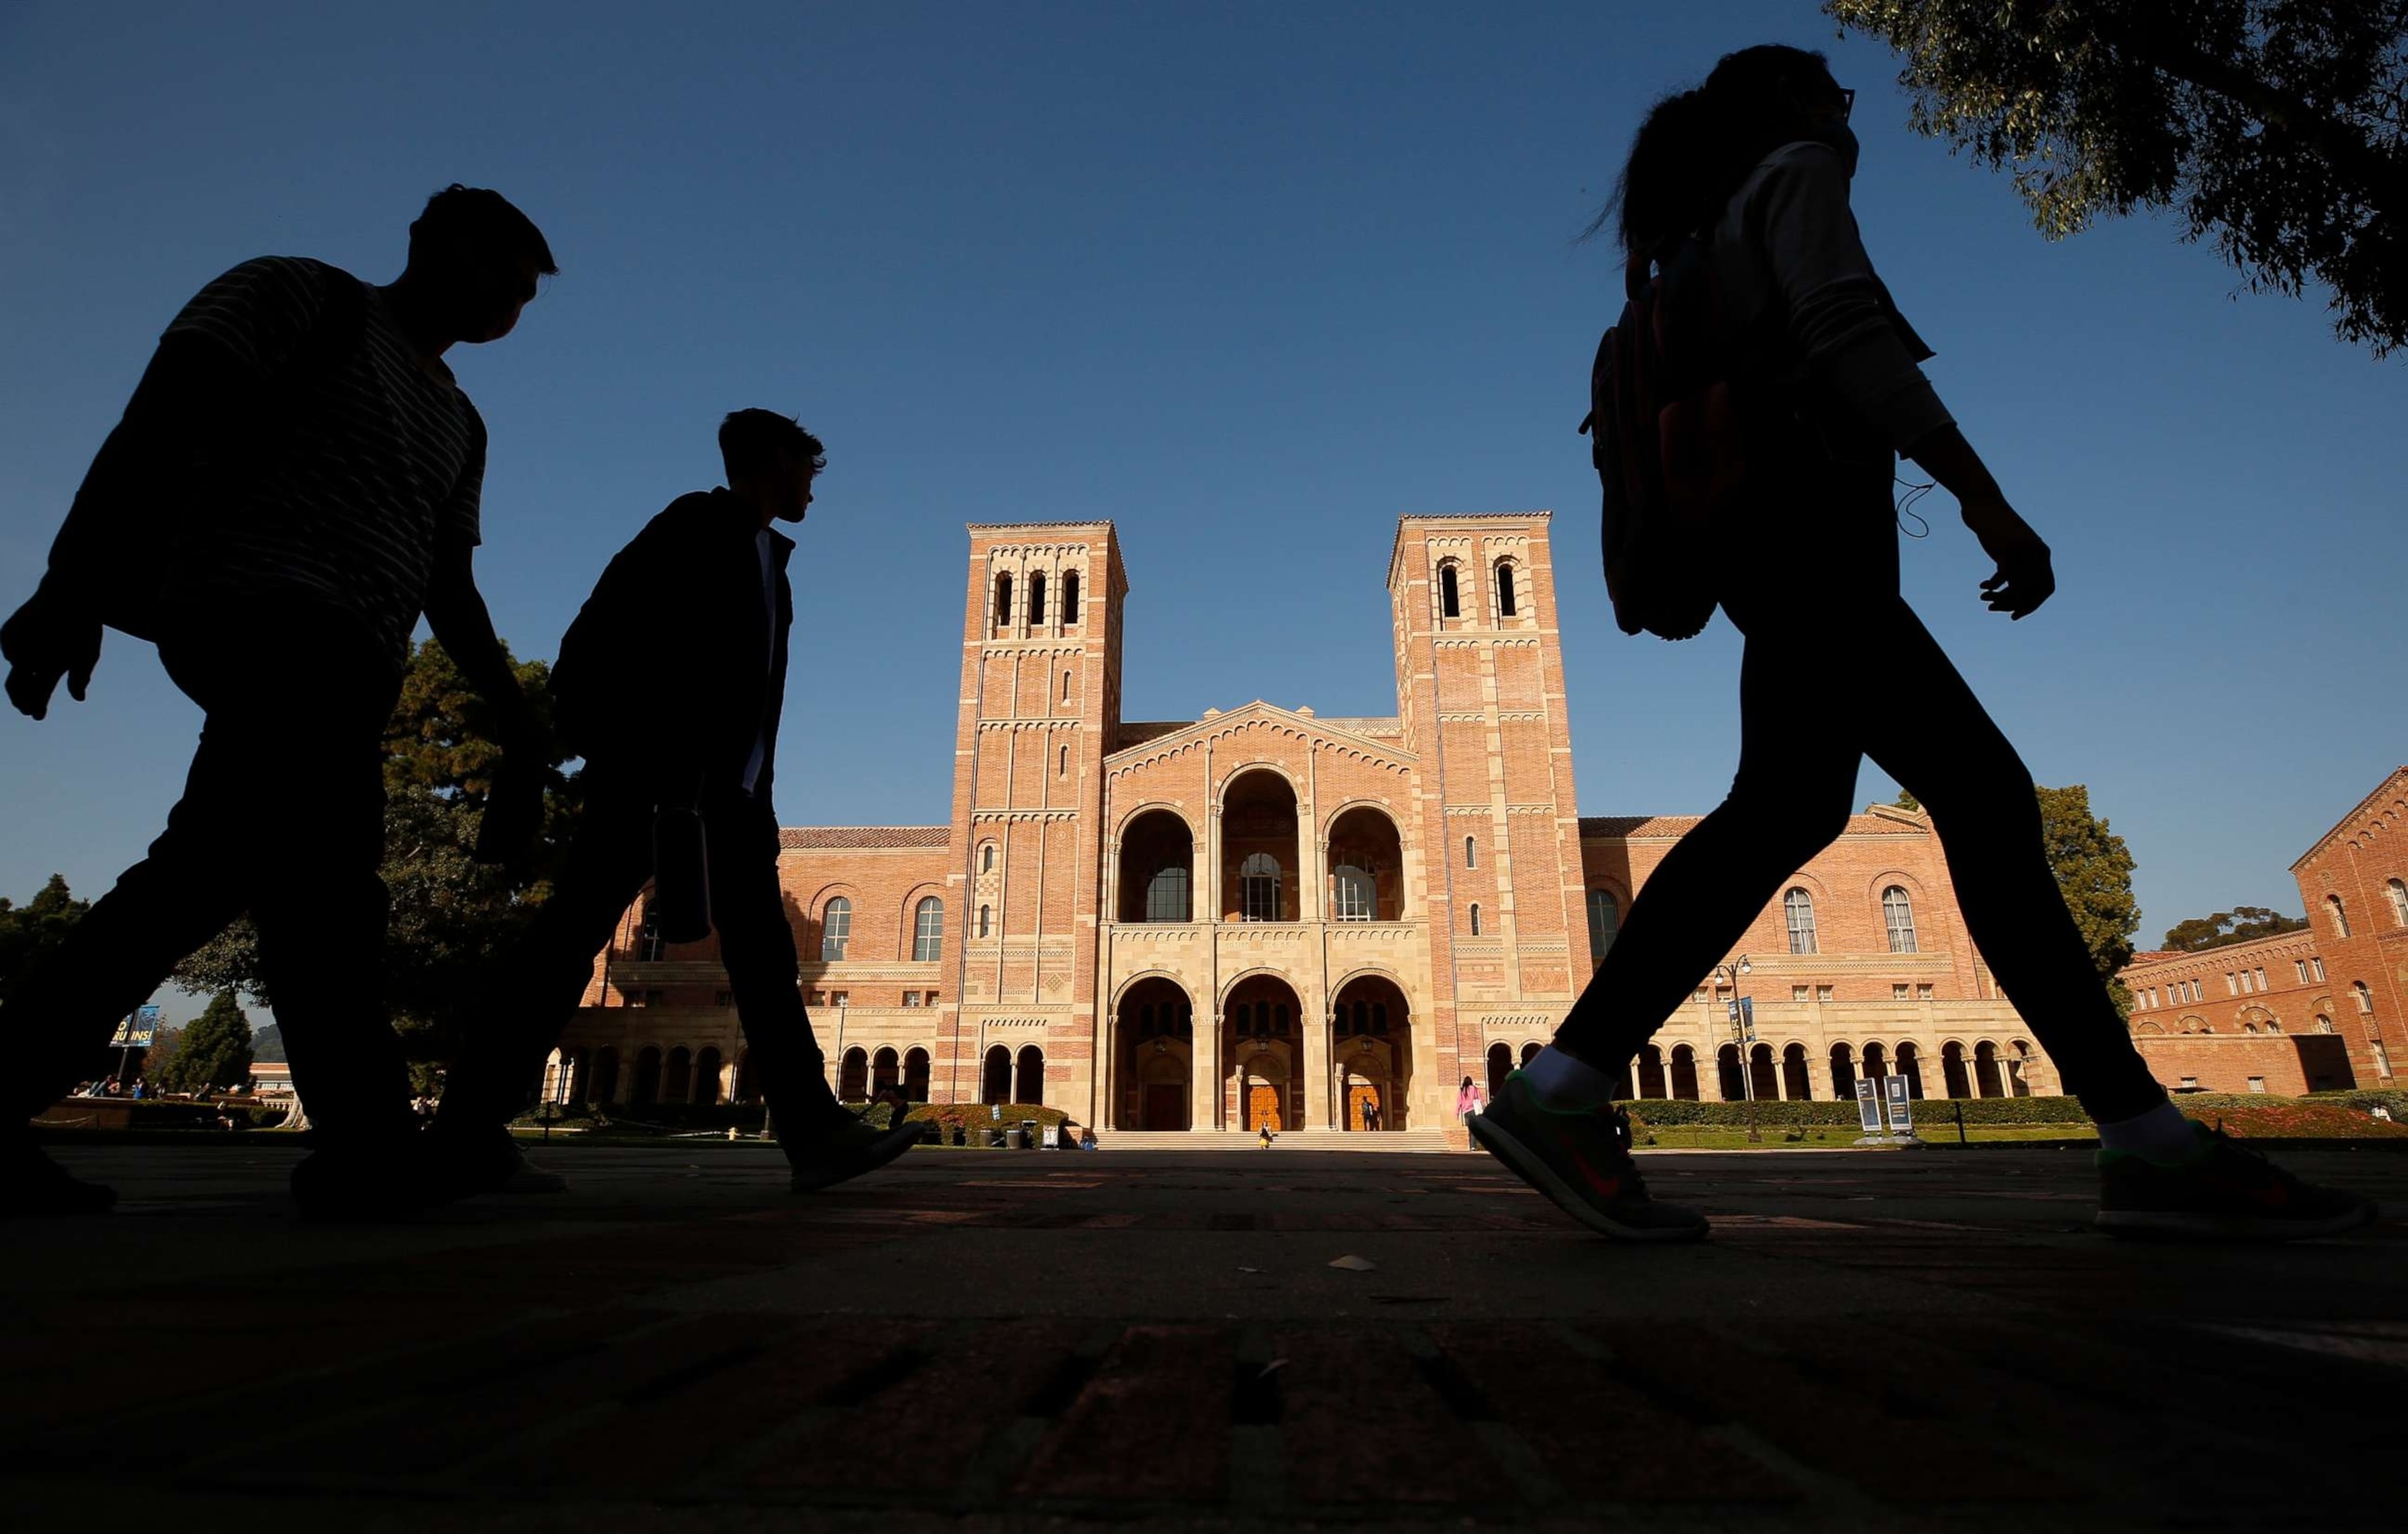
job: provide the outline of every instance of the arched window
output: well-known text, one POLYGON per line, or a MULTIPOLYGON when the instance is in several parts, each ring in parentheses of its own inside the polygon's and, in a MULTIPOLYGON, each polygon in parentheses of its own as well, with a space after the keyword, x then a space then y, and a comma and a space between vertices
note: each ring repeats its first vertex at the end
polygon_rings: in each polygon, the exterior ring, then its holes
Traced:
POLYGON ((913 947, 912 957, 915 962, 933 962, 940 956, 944 922, 943 905, 940 898, 930 896, 922 899, 915 909, 913 947))
POLYGON ((996 851, 994 843, 990 842, 982 847, 981 872, 990 872, 995 868, 996 851))
POLYGON ((881 1046, 872 1056, 870 1092, 873 1097, 899 1085, 899 1057, 893 1046, 881 1046))
POLYGON ((1818 952, 1815 918, 1811 894, 1802 888, 1793 886, 1784 895, 1784 908, 1789 950, 1794 954, 1813 954, 1818 952))
POLYGON ((851 906, 848 897, 837 896, 830 899, 823 910, 821 957, 822 962, 844 961, 850 934, 851 906))
POLYGON ((1277 858, 1268 853, 1256 853, 1244 859, 1240 866, 1240 919, 1249 922, 1276 922, 1282 915, 1281 868, 1277 858))
POLYGON ((2352 989, 2358 1011, 2363 1015, 2373 1015, 2374 1008, 2371 989, 2367 983, 2361 981, 2352 982, 2352 989))
POLYGON ((2388 879, 2386 888, 2393 914, 2395 925, 2408 927, 2408 882, 2399 878, 2388 879))
POLYGON ((978 935, 982 939, 991 936, 991 906, 982 904, 979 909, 978 923, 978 935))
POLYGON ((1011 575, 1007 572, 996 576, 995 601, 995 624, 998 630, 1009 629, 1011 624, 1013 584, 1011 575))
POLYGON ((1513 565, 1509 561, 1499 560, 1494 569, 1498 613, 1500 617, 1510 618, 1518 615, 1513 565))
POLYGON ((1011 1093, 1011 1054, 1006 1046, 997 1044, 989 1048, 982 1058, 981 1098, 982 1104, 1002 1104, 1010 1101, 1011 1093))
POLYGON ((1469 936, 1480 937, 1483 931, 1481 908, 1476 902, 1469 905, 1469 936))
POLYGON ((914 1046, 907 1052, 904 1057, 902 1090, 908 1101, 924 1104, 928 1099, 931 1061, 928 1050, 914 1046))
POLYGON ((1465 867, 1469 868, 1477 868, 1476 839, 1472 836, 1466 836, 1464 843, 1464 851, 1465 867))
POLYGON ((2346 939, 2352 936, 2343 897, 2335 894, 2326 896, 2329 912, 2337 936, 2346 939))
POLYGON ((1058 747, 1057 776, 1067 776, 1068 754, 1068 745, 1058 747))
POLYGON ((1040 626, 1045 623, 1045 600, 1047 593, 1046 576, 1041 571, 1031 573, 1028 591, 1028 624, 1033 628, 1040 626))
POLYGON ((652 902, 647 899, 642 909, 637 940, 635 956, 640 962, 657 962, 665 957, 666 944, 659 927, 652 902))
POLYGON ((1442 618, 1455 618, 1460 616, 1460 608, 1457 566, 1451 562, 1441 566, 1440 572, 1440 613, 1442 618))
POLYGON ((665 1061, 662 1081, 661 1100, 669 1103, 681 1103, 687 1100, 691 1088, 692 1062, 690 1052, 682 1045, 671 1050, 665 1061))
POLYGON ((2329 1035, 2336 1032, 2335 1025, 2329 1015, 2316 1014, 2314 1023, 2314 1030, 2318 1034, 2329 1035))
POLYGON ((1914 953, 1918 952, 1911 896, 1902 886, 1891 885, 1882 892, 1882 907, 1889 951, 1898 953, 1914 953))
POLYGON ((1618 936, 1619 919, 1618 902, 1612 891, 1592 888, 1587 894, 1587 910, 1593 962, 1601 962, 1618 936))
POLYGON ((1152 922, 1185 923, 1191 920, 1191 869, 1183 863, 1158 867, 1147 881, 1145 921, 1152 922))
POLYGON ((1017 1104, 1040 1105, 1044 1102, 1044 1059, 1041 1048, 1030 1044, 1020 1051, 1017 1057, 1016 1087, 1011 1099, 1017 1104))
POLYGON ((1377 904, 1376 880, 1369 869, 1352 865, 1342 865, 1334 869, 1332 894, 1332 918, 1340 921, 1369 921, 1374 919, 1377 904))
POLYGON ((1074 625, 1081 621, 1080 600, 1081 596, 1081 579, 1078 571, 1074 569, 1064 572, 1061 601, 1061 623, 1066 626, 1074 625))

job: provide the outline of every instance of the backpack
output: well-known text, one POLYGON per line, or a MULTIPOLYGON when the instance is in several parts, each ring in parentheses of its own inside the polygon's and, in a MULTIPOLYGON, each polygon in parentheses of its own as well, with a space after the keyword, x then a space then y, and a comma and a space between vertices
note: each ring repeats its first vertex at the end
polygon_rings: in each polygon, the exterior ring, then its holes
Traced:
POLYGON ((1605 577, 1617 624, 1627 635, 1647 632, 1676 641, 1698 634, 1712 617, 1720 600, 1709 569, 1724 512, 1738 499, 1746 480, 1747 461, 1730 376, 1733 350, 1726 306, 1705 238, 1690 232, 1631 258, 1626 268, 1626 304, 1616 323, 1603 334, 1591 367, 1589 414, 1582 423, 1602 486, 1601 542, 1605 577))

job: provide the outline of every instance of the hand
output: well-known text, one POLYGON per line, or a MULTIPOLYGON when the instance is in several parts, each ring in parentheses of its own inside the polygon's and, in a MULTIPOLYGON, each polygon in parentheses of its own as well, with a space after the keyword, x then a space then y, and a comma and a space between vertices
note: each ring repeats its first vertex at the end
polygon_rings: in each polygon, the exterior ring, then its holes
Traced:
POLYGON ((1985 499, 1966 504, 1962 518, 1997 566, 1995 573, 1980 583, 1985 606, 2017 621, 2034 611, 2053 595, 2056 585, 2049 547, 2003 498, 1985 499))
POLYGON ((0 652, 10 667, 4 684, 9 700, 20 711, 37 721, 44 719, 56 686, 64 676, 73 699, 83 702, 102 647, 102 624, 96 616, 70 609, 57 598, 38 592, 0 627, 0 652))

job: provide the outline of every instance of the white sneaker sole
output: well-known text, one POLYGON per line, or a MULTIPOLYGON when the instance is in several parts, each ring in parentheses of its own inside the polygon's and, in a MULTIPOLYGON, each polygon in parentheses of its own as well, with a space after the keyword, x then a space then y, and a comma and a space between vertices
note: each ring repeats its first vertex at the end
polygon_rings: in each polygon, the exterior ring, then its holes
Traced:
POLYGON ((1665 1244, 1704 1240, 1711 1226, 1671 1228, 1632 1226, 1614 1220, 1581 1197, 1542 1159, 1529 1151, 1484 1112, 1470 1119, 1469 1128, 1473 1139, 1575 1220, 1600 1235, 1625 1241, 1665 1244))

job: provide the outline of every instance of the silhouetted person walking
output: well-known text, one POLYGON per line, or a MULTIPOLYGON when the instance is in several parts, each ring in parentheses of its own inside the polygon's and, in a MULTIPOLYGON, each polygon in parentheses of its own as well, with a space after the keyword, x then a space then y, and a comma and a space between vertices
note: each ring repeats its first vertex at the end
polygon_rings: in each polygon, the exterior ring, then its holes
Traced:
POLYGON ((563 641, 552 681, 561 745, 584 758, 585 801, 552 893, 521 944, 502 962, 466 1031, 436 1125, 477 1182, 536 1186, 506 1129, 578 1003, 597 952, 655 872, 655 826, 663 811, 699 810, 707 856, 709 906, 748 1047, 751 1076, 762 1085, 799 1192, 858 1175, 901 1154, 919 1135, 915 1125, 873 1130, 835 1100, 798 988, 797 951, 778 874, 779 829, 771 796, 794 599, 785 569, 795 543, 770 525, 805 520, 823 445, 792 420, 764 409, 731 413, 718 432, 728 486, 676 499, 612 560, 563 641))
POLYGON ((1926 808, 1941 839, 1970 931, 2001 985, 2100 1127, 2101 1226, 2117 1232, 2264 1238, 2334 1233, 2372 1217, 2362 1199, 2306 1185, 2177 1111, 2132 1046, 2058 891, 2046 857, 2031 774, 1900 595, 1892 473, 1900 450, 1950 491, 1997 571, 1981 584, 1990 609, 2023 619, 2054 592, 2049 549, 2011 506, 1916 365, 1928 354, 1873 272, 1848 205, 1857 144, 1847 123, 1852 100, 1815 52, 1759 46, 1723 58, 1703 86, 1659 102, 1641 128, 1618 187, 1621 243, 1634 262, 1656 263, 1697 234, 1726 312, 1730 351, 1722 360, 1745 432, 1746 491, 1714 532, 1722 606, 1747 639, 1741 678, 1742 753, 1729 796, 1669 853, 1640 892, 1612 947, 1549 1047, 1510 1078, 1469 1128, 1484 1145, 1591 1228, 1626 1240, 1692 1240, 1707 1232, 1702 1216, 1649 1198, 1611 1094, 1642 1044, 1697 987, 1787 879, 1845 829, 1860 759, 1869 753, 1926 808), (1801 648, 1849 658, 1853 668, 1800 665, 1801 648), (1866 665, 1878 667, 1882 687, 1860 684, 1866 665))
POLYGON ((185 789, 162 835, 56 951, 23 979, 6 1011, 12 1082, 0 1161, 0 1212, 96 1211, 114 1195, 70 1178, 33 1146, 25 1123, 68 1083, 115 1023, 153 992, 179 960, 248 909, 260 931, 261 960, 319 1148, 294 1173, 294 1192, 310 1214, 367 1213, 423 1192, 403 1166, 412 1128, 404 1057, 379 999, 387 899, 381 881, 381 741, 420 614, 494 710, 506 748, 532 750, 533 724, 472 577, 486 442, 480 419, 441 359, 451 346, 504 337, 555 263, 539 230, 497 193, 454 186, 434 196, 411 226, 406 270, 380 288, 317 261, 270 256, 243 263, 210 283, 171 323, 123 417, 98 452, 54 545, 41 587, 0 629, 10 702, 38 721, 61 681, 82 700, 108 625, 155 642, 169 677, 207 712, 185 789))

